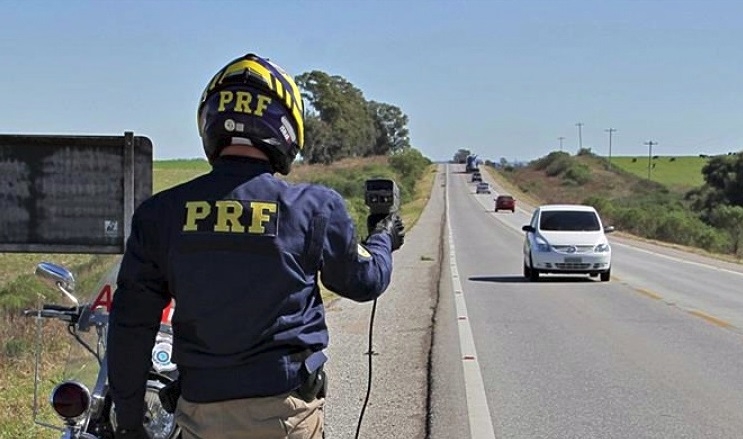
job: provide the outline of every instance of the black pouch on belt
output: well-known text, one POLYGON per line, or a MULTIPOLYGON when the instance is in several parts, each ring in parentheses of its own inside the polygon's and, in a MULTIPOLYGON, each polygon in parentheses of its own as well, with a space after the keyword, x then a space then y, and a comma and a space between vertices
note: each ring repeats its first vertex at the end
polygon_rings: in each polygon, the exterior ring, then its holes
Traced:
POLYGON ((309 402, 317 398, 323 398, 326 396, 327 386, 326 374, 321 365, 321 367, 309 375, 309 376, 301 386, 295 390, 300 398, 306 402, 309 402))
POLYGON ((163 408, 167 412, 171 414, 175 412, 178 400, 181 394, 180 381, 178 380, 174 380, 159 390, 158 395, 163 408))

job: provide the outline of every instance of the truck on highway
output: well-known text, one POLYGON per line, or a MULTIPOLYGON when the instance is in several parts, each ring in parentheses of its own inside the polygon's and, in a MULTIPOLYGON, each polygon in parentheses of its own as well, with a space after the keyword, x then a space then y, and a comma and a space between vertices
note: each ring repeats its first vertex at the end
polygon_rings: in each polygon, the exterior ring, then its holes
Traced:
POLYGON ((472 154, 467 157, 466 162, 466 167, 465 169, 467 173, 471 173, 474 172, 479 171, 479 167, 480 161, 477 155, 473 154, 472 154))

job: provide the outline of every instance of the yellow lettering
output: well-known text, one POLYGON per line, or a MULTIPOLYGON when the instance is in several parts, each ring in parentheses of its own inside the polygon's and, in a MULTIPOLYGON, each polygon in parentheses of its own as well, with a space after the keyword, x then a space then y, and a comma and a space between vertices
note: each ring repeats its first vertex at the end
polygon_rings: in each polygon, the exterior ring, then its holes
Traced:
POLYGON ((253 234, 261 234, 265 232, 265 228, 263 224, 271 219, 266 213, 276 213, 277 209, 276 203, 264 202, 259 202, 253 201, 251 203, 252 217, 252 221, 248 231, 253 234))
POLYGON ((189 232, 190 231, 197 231, 198 229, 196 222, 208 217, 211 211, 210 205, 205 201, 191 201, 186 203, 187 214, 186 215, 186 223, 184 224, 183 231, 189 232))
POLYGON ((264 112, 272 100, 269 96, 258 94, 258 102, 255 110, 254 113, 256 116, 262 116, 264 112))
POLYGON ((243 212, 243 207, 240 202, 233 200, 221 200, 215 202, 217 209, 217 220, 213 230, 216 232, 233 232, 240 233, 245 231, 245 227, 240 223, 239 219, 243 212))
POLYGON ((218 111, 221 112, 225 111, 225 105, 233 101, 234 95, 231 91, 220 91, 220 99, 219 104, 218 111))
POLYGON ((251 114, 251 110, 249 107, 249 105, 252 100, 252 94, 245 92, 239 91, 235 94, 237 95, 237 99, 235 104, 234 111, 239 112, 243 112, 247 114, 251 114))

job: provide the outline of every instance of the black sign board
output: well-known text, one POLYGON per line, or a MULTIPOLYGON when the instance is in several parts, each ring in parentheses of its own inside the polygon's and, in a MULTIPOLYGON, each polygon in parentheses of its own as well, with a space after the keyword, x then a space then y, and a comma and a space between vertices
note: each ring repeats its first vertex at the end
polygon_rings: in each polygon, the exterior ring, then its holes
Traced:
POLYGON ((121 136, 82 136, 0 135, 0 252, 77 253, 95 253, 122 254, 134 209, 152 193, 152 142, 148 139, 128 132, 121 136))

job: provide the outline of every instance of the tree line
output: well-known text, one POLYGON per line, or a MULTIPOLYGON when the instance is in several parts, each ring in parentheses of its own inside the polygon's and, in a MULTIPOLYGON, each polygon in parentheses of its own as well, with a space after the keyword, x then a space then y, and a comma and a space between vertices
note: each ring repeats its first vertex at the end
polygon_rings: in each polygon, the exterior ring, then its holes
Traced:
POLYGON ((708 161, 702 169, 705 184, 700 188, 695 189, 687 193, 686 197, 691 203, 691 208, 698 213, 702 221, 716 228, 724 230, 731 236, 731 253, 738 255, 743 255, 743 151, 738 153, 710 157, 708 161))
POLYGON ((327 164, 349 157, 365 157, 379 155, 386 155, 403 151, 411 147, 408 128, 408 117, 398 106, 366 99, 360 89, 341 76, 315 70, 310 72, 303 73, 295 78, 305 103, 305 145, 301 155, 305 162, 312 164, 318 163, 327 164))

